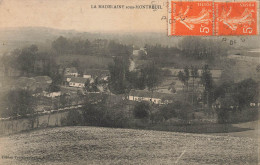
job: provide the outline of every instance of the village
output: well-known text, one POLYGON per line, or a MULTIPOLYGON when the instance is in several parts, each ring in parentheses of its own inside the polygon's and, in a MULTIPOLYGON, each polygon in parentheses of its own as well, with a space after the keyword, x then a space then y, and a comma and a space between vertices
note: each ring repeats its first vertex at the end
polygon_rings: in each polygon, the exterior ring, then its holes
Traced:
MULTIPOLYGON (((84 94, 84 92, 105 93, 109 93, 108 88, 109 70, 93 69, 86 69, 80 74, 76 67, 70 67, 66 68, 60 68, 59 71, 63 78, 62 82, 60 86, 60 90, 54 91, 50 91, 49 88, 52 83, 52 79, 48 76, 24 77, 19 77, 11 84, 6 85, 12 89, 16 89, 15 88, 33 91, 35 96, 41 96, 52 99, 58 98, 62 95, 74 96, 74 98, 78 91, 84 94), (95 80, 103 83, 97 84, 97 89, 93 91, 92 89, 87 90, 86 87, 87 83, 92 84, 96 81, 95 80)), ((168 72, 166 76, 165 75, 165 80, 158 86, 154 92, 152 92, 146 89, 142 90, 131 90, 127 99, 131 101, 146 101, 150 102, 154 104, 165 104, 177 99, 182 92, 184 85, 178 78, 178 73, 184 71, 184 68, 176 68, 166 67, 161 69, 168 72), (174 83, 174 89, 171 88, 174 83)), ((147 53, 144 48, 139 48, 141 49, 133 50, 131 63, 129 67, 131 71, 140 69, 141 65, 138 65, 138 59, 144 51, 146 55, 147 53)), ((200 82, 200 78, 202 73, 202 69, 198 69, 198 75, 194 80, 190 79, 188 83, 191 88, 193 83, 196 87, 196 93, 201 95, 204 89, 203 85, 200 82)), ((12 70, 4 71, 3 67, 1 70, 1 87, 4 87, 4 81, 6 78, 19 75, 18 71, 12 70)), ((211 71, 213 79, 217 82, 221 75, 222 71, 221 69, 215 69, 211 71)), ((46 111, 45 109, 40 109, 36 111, 46 111)))
POLYGON ((140 165, 174 164, 179 165, 237 164, 254 165, 259 164, 260 73, 260 48, 258 0, 246 0, 218 2, 212 1, 134 0, 98 0, 25 0, 0 0, 0 137, 0 165, 32 165, 39 164, 54 165, 86 164, 101 165, 105 164, 140 165))
MULTIPOLYGON (((182 52, 175 48, 169 48, 154 46, 149 46, 140 47, 133 45, 131 47, 118 44, 114 42, 99 39, 92 42, 92 51, 98 56, 50 55, 43 56, 38 50, 37 46, 33 45, 22 50, 19 56, 27 60, 28 53, 36 56, 29 66, 27 62, 22 66, 18 67, 12 64, 12 59, 7 59, 13 55, 3 56, 3 61, 9 61, 9 66, 2 62, 1 69, 1 78, 0 89, 8 96, 2 96, 5 102, 2 107, 7 107, 2 110, 1 120, 7 120, 19 118, 26 116, 33 116, 81 110, 84 114, 84 109, 88 109, 89 104, 97 106, 105 99, 104 110, 112 108, 111 112, 115 111, 123 116, 127 115, 128 120, 120 126, 133 122, 142 123, 146 120, 151 120, 146 124, 153 123, 170 122, 172 125, 198 123, 204 124, 209 123, 213 123, 232 122, 236 120, 246 121, 251 119, 253 115, 249 115, 244 119, 240 117, 245 113, 255 113, 260 105, 255 88, 251 87, 253 91, 246 91, 251 93, 247 94, 250 99, 244 98, 240 101, 235 99, 250 86, 255 85, 258 77, 257 69, 251 74, 240 75, 233 78, 230 72, 231 69, 224 68, 221 63, 213 65, 194 61, 194 65, 186 63, 186 59, 179 56, 182 52), (16 110, 12 100, 18 100, 24 97, 30 97, 31 94, 34 105, 28 100, 28 106, 33 110, 16 110), (172 59, 160 61, 162 59, 155 53, 158 49, 164 49, 170 53, 174 53, 174 59, 181 62, 176 64, 172 59), (235 114, 245 107, 255 110, 247 110, 243 113, 235 114), (102 57, 103 53, 107 52, 107 48, 111 57, 102 57), (238 91, 237 86, 241 86, 242 84, 247 85, 238 91), (122 104, 120 111, 117 107, 122 104), (17 92, 21 94, 26 96, 19 96, 17 92), (94 63, 100 64, 95 67, 94 63), (171 52, 166 49, 173 49, 171 52), (221 111, 223 108, 228 110, 221 111), (158 63, 155 62, 158 57, 158 63), (253 78, 253 80, 246 78, 253 78)), ((235 71, 232 75, 241 74, 242 66, 248 67, 248 65, 255 67, 258 63, 255 56, 248 57, 238 54, 238 50, 232 50, 226 58, 225 56, 218 58, 222 61, 232 63, 237 62, 241 70, 235 71), (251 61, 256 61, 253 66, 251 61)), ((53 48, 59 53, 65 53, 73 51, 68 49, 54 46, 59 42, 67 39, 60 37, 53 42, 53 48)), ((65 118, 63 115, 63 121, 70 121, 71 114, 65 118)), ((58 119, 60 124, 62 119, 58 119)), ((46 121, 42 124, 46 126, 46 121)))

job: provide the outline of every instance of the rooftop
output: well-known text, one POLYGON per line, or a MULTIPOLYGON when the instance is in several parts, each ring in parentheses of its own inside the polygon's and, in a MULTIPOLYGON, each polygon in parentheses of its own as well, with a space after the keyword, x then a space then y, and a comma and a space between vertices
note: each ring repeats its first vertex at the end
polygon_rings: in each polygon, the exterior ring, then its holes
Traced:
POLYGON ((67 68, 65 69, 65 73, 77 73, 78 72, 76 68, 74 67, 70 67, 72 68, 67 68))
POLYGON ((72 77, 70 82, 79 83, 84 83, 89 80, 88 78, 78 77, 72 77))
POLYGON ((109 70, 94 69, 88 69, 84 71, 84 75, 91 75, 100 76, 106 74, 106 75, 109 74, 109 70))
POLYGON ((131 90, 129 94, 130 96, 145 97, 157 98, 162 99, 171 99, 175 97, 175 95, 173 94, 166 93, 154 92, 143 90, 131 90))

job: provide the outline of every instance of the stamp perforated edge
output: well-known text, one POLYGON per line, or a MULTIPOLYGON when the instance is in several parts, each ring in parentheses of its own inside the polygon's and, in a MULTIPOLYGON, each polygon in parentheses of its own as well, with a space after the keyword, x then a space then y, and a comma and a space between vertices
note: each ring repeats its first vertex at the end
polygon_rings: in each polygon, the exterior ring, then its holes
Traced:
MULTIPOLYGON (((260 11, 259 13, 260 8, 260 4, 259 0, 224 0, 226 1, 220 0, 211 0, 212 4, 213 2, 212 8, 213 6, 212 12, 213 10, 213 34, 211 35, 196 35, 199 36, 205 37, 214 36, 259 36, 260 28, 260 19, 259 21, 260 15, 260 11), (215 21, 215 2, 256 2, 257 19, 257 24, 256 31, 257 29, 256 35, 217 35, 215 34, 216 30, 215 21)), ((193 35, 171 35, 171 31, 172 15, 171 11, 172 9, 171 2, 177 2, 175 1, 183 2, 181 1, 188 2, 196 2, 211 1, 209 0, 201 0, 197 1, 187 0, 168 0, 167 17, 167 33, 168 37, 176 37, 191 36, 195 36, 193 35)))

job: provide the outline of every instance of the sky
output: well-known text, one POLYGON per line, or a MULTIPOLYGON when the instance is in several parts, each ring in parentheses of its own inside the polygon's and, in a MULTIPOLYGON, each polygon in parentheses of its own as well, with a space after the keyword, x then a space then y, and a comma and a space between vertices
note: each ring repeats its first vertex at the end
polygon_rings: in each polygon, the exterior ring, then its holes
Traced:
POLYGON ((167 32, 167 24, 166 20, 161 18, 167 15, 166 0, 0 0, 0 28, 15 27, 47 27, 61 29, 94 32, 163 32, 167 32), (126 9, 126 6, 145 5, 149 5, 151 4, 156 4, 161 5, 162 8, 155 11, 151 9, 126 9), (109 9, 91 8, 91 5, 112 5, 125 5, 125 9, 109 9))

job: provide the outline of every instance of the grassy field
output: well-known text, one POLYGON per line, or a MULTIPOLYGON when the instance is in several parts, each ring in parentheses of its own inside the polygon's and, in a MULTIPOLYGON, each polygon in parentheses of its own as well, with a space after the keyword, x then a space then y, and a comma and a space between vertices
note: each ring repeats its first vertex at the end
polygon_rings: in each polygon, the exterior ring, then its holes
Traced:
POLYGON ((158 131, 123 129, 88 127, 59 127, 39 130, 18 134, 0 138, 0 164, 77 164, 193 164, 243 164, 257 164, 258 160, 257 155, 257 141, 251 138, 222 136, 202 135, 178 133, 158 131))
POLYGON ((107 69, 108 65, 108 64, 113 63, 113 59, 110 57, 93 56, 83 55, 72 54, 70 55, 65 55, 57 57, 57 63, 60 64, 69 64, 74 61, 77 60, 80 62, 80 66, 82 66, 84 68, 90 68, 107 69))

